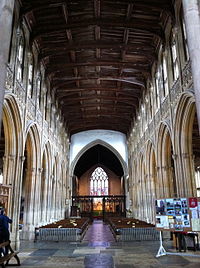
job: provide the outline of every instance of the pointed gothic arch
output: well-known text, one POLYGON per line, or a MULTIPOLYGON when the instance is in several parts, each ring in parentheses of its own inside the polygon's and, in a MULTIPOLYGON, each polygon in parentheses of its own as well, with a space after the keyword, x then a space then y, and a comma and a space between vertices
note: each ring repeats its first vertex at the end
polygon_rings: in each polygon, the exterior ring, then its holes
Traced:
POLYGON ((96 145, 101 145, 107 148, 108 149, 113 153, 114 153, 116 157, 117 157, 121 164, 123 168, 125 178, 128 174, 128 172, 127 165, 121 156, 115 148, 109 144, 102 140, 98 139, 89 143, 85 146, 80 151, 76 156, 72 163, 71 162, 70 171, 71 177, 73 176, 74 170, 77 163, 80 157, 88 150, 96 145))
POLYGON ((160 125, 158 133, 157 150, 157 159, 159 160, 158 165, 159 188, 160 190, 160 197, 173 197, 178 195, 177 190, 178 192, 177 186, 174 167, 173 152, 174 151, 171 137, 172 135, 169 127, 166 122, 162 122, 160 125))
POLYGON ((41 154, 40 149, 40 141, 38 129, 36 124, 30 123, 25 134, 26 139, 24 145, 24 164, 22 174, 22 181, 21 198, 20 219, 24 226, 23 232, 22 234, 22 238, 29 239, 33 236, 34 232, 34 223, 38 223, 39 217, 39 204, 38 200, 40 200, 40 191, 36 191, 38 186, 40 190, 40 187, 38 177, 38 173, 40 166, 40 158, 41 154), (37 212, 37 217, 34 213, 34 208, 37 212))
POLYGON ((177 154, 175 155, 177 162, 178 167, 179 165, 178 172, 178 176, 180 179, 179 189, 182 196, 191 196, 196 195, 195 179, 194 168, 194 162, 195 152, 194 150, 196 146, 193 146, 194 138, 197 139, 199 138, 194 136, 194 131, 196 131, 198 137, 198 127, 195 129, 195 122, 196 112, 195 101, 194 96, 192 92, 189 91, 181 95, 179 102, 177 106, 177 110, 175 119, 174 142, 177 154))
POLYGON ((157 175, 157 164, 156 160, 155 149, 153 145, 152 141, 149 140, 147 143, 146 148, 145 159, 146 157, 146 162, 147 178, 148 188, 147 195, 148 193, 147 200, 148 204, 151 204, 151 206, 148 206, 148 216, 151 222, 153 223, 155 220, 155 209, 154 211, 155 199, 159 198, 158 197, 158 191, 157 186, 158 188, 157 175))

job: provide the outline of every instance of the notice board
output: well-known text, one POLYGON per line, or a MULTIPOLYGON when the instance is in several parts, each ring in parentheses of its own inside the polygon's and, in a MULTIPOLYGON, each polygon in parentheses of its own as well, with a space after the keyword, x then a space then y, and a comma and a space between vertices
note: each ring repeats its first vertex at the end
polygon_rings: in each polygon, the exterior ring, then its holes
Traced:
POLYGON ((160 230, 179 231, 186 231, 184 232, 193 231, 200 231, 200 197, 190 197, 188 198, 171 198, 159 199, 155 201, 156 213, 156 228, 160 230))

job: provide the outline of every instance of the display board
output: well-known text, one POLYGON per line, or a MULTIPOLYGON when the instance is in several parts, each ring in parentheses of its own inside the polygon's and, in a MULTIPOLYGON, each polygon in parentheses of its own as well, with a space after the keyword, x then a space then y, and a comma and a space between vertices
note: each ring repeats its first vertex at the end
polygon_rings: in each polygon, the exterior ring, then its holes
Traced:
POLYGON ((179 231, 186 231, 184 232, 193 231, 200 231, 200 197, 191 197, 189 198, 169 198, 156 200, 155 204, 156 208, 156 228, 160 230, 179 231))

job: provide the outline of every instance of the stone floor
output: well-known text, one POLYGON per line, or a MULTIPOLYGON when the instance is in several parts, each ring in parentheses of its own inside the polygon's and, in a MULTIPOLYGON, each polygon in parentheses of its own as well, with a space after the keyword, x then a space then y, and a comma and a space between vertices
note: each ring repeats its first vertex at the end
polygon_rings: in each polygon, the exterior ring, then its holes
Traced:
MULTIPOLYGON (((79 268, 141 268, 175 268, 179 267, 188 268, 200 268, 200 251, 195 252, 193 251, 187 251, 186 254, 195 256, 189 256, 177 255, 169 255, 156 258, 159 247, 159 241, 127 242, 116 242, 110 231, 109 226, 100 221, 94 221, 93 225, 90 226, 82 242, 74 243, 76 242, 25 242, 21 243, 20 253, 18 255, 21 261, 21 266, 24 268, 40 268, 55 267, 60 268, 64 267, 79 268)), ((172 242, 168 240, 164 242, 165 249, 170 252, 176 252, 172 246, 172 242)))

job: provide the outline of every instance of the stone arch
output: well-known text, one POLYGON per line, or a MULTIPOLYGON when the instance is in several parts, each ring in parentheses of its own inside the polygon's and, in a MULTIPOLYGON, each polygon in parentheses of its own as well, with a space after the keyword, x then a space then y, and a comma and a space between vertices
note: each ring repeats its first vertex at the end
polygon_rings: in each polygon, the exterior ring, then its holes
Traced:
POLYGON ((136 217, 137 213, 138 206, 137 193, 137 186, 138 188, 137 179, 137 160, 134 158, 131 163, 130 166, 131 169, 132 167, 132 178, 131 182, 132 180, 131 187, 132 191, 130 197, 132 200, 132 206, 131 204, 133 211, 133 216, 136 217))
POLYGON ((75 158, 71 164, 70 169, 70 185, 71 191, 75 188, 73 184, 75 178, 74 177, 74 170, 78 161, 83 154, 87 151, 93 147, 97 145, 100 145, 108 149, 116 156, 120 163, 123 169, 123 173, 124 173, 123 177, 124 183, 123 182, 124 189, 126 193, 126 206, 129 207, 129 201, 128 182, 128 171, 127 166, 125 162, 122 158, 118 151, 109 144, 104 141, 98 139, 89 143, 77 154, 75 158))
POLYGON ((166 122, 162 122, 160 125, 158 133, 157 144, 157 162, 158 166, 157 169, 159 181, 159 185, 160 193, 159 192, 160 197, 172 197, 177 196, 177 187, 175 173, 174 167, 173 152, 172 136, 171 131, 168 124, 166 122))
POLYGON ((41 175, 40 194, 40 201, 41 211, 40 218, 42 222, 46 222, 47 220, 47 211, 48 195, 48 191, 49 175, 49 171, 50 161, 46 144, 42 153, 41 160, 41 175))
POLYGON ((140 152, 138 160, 138 166, 139 184, 139 189, 138 193, 139 193, 138 199, 140 200, 139 205, 141 206, 140 213, 140 218, 144 220, 145 219, 146 221, 147 217, 147 200, 146 195, 147 191, 146 186, 146 173, 145 160, 144 155, 140 152), (142 207, 141 205, 142 203, 142 207))
MULTIPOLYGON (((44 203, 46 204, 45 209, 43 205, 43 212, 41 212, 42 218, 41 217, 42 221, 50 222, 49 221, 51 217, 51 211, 50 207, 51 201, 51 164, 52 157, 51 146, 49 141, 47 141, 43 146, 41 160, 42 161, 41 164, 42 169, 41 176, 41 192, 42 190, 42 180, 46 180, 45 181, 44 189, 43 189, 46 196, 44 199, 44 203), (43 158, 45 155, 45 159, 43 158)), ((41 194, 42 196, 42 191, 41 194)))
POLYGON ((120 162, 123 168, 124 172, 124 176, 127 177, 128 173, 128 170, 127 165, 124 160, 123 160, 121 156, 116 149, 109 144, 99 139, 96 140, 91 142, 87 144, 77 155, 71 164, 70 169, 70 174, 72 178, 74 171, 74 170, 77 163, 80 157, 89 149, 98 144, 103 146, 107 148, 113 153, 114 153, 120 162))
POLYGON ((14 178, 17 179, 15 173, 16 175, 16 170, 15 170, 17 162, 17 159, 21 156, 22 150, 22 135, 20 135, 22 132, 22 124, 20 115, 20 111, 18 105, 16 101, 12 95, 6 95, 4 100, 3 113, 2 122, 3 126, 2 131, 4 131, 5 144, 4 161, 3 166, 3 171, 4 183, 7 184, 12 184, 14 178))
POLYGON ((67 205, 65 201, 67 197, 66 184, 67 184, 66 179, 66 165, 64 160, 62 160, 61 163, 60 179, 61 183, 61 195, 62 197, 60 201, 61 212, 60 216, 62 219, 65 215, 64 216, 65 209, 65 205, 67 205))
POLYGON ((4 151, 1 156, 1 160, 3 176, 3 184, 11 185, 8 201, 6 205, 7 212, 13 220, 13 223, 11 229, 12 234, 11 235, 13 240, 17 241, 19 226, 19 210, 18 210, 20 202, 20 187, 21 177, 22 155, 22 144, 23 140, 22 129, 22 121, 19 106, 13 95, 14 94, 6 94, 4 100, 2 115, 2 122, 1 137, 4 143, 2 146, 4 151))
POLYGON ((147 203, 149 204, 148 209, 148 217, 151 222, 154 222, 155 216, 155 211, 154 207, 155 203, 155 199, 157 198, 158 188, 157 190, 158 185, 157 174, 157 162, 156 158, 155 149, 151 140, 150 140, 147 142, 145 155, 146 161, 147 181, 148 186, 147 197, 147 203))
POLYGON ((56 219, 56 198, 57 200, 56 195, 56 193, 58 177, 57 178, 58 172, 58 159, 57 155, 54 155, 53 160, 52 167, 52 171, 51 188, 51 212, 52 216, 51 216, 53 220, 56 219))
POLYGON ((21 206, 20 211, 20 219, 24 226, 22 236, 22 238, 27 239, 31 239, 34 234, 34 224, 38 224, 39 218, 38 214, 40 210, 39 204, 38 200, 40 200, 40 191, 35 191, 39 185, 38 174, 40 166, 40 142, 39 133, 36 124, 30 123, 27 129, 25 134, 24 151, 24 164, 22 174, 21 206))
POLYGON ((7 152, 5 153, 15 154, 20 151, 19 150, 21 145, 22 140, 20 139, 23 137, 18 134, 22 133, 22 124, 19 107, 18 104, 15 99, 11 94, 5 96, 3 108, 3 122, 6 133, 7 138, 8 136, 9 142, 6 148, 7 152))
POLYGON ((61 182, 61 165, 60 161, 61 162, 59 153, 57 151, 55 158, 56 168, 56 172, 55 189, 55 209, 56 213, 55 211, 56 218, 60 218, 61 216, 61 206, 60 208, 61 201, 63 197, 62 195, 61 182))
POLYGON ((177 172, 180 179, 178 183, 179 183, 179 189, 180 195, 185 196, 191 196, 196 195, 195 182, 194 166, 193 155, 195 155, 193 151, 194 147, 193 146, 193 128, 196 114, 196 110, 195 101, 193 93, 188 91, 188 92, 183 94, 180 98, 177 108, 174 126, 174 142, 176 150, 175 158, 177 162, 177 172))
POLYGON ((25 139, 24 148, 29 134, 33 145, 35 145, 35 148, 33 148, 33 152, 34 156, 38 156, 36 157, 35 158, 35 162, 33 163, 36 167, 36 159, 39 163, 40 157, 41 145, 39 132, 37 124, 35 122, 31 121, 28 125, 25 133, 25 137, 24 141, 25 139))

